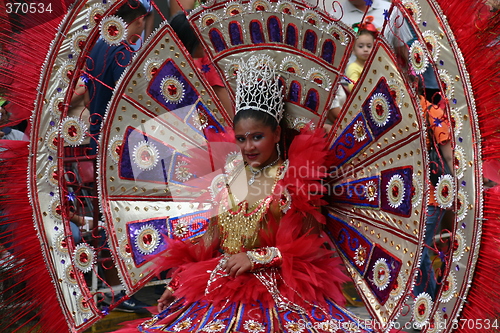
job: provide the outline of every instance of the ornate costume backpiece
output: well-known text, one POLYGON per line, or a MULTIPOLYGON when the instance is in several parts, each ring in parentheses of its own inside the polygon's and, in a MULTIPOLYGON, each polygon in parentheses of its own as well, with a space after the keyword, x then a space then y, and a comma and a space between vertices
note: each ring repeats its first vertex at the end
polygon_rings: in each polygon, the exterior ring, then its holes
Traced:
MULTIPOLYGON (((329 193, 327 232, 342 258, 379 332, 388 330, 400 315, 410 312, 414 323, 430 332, 447 332, 465 327, 455 325, 462 319, 494 319, 497 303, 484 311, 480 302, 498 294, 498 288, 481 292, 479 288, 498 265, 498 252, 483 249, 499 241, 485 218, 494 219, 485 204, 482 175, 483 148, 491 148, 486 116, 480 89, 470 74, 471 53, 459 43, 456 17, 446 16, 456 12, 448 1, 405 0, 394 4, 362 74, 328 135, 329 149, 335 165, 325 183, 329 193), (448 247, 437 251, 444 267, 440 291, 434 302, 426 292, 411 298, 424 244, 426 209, 429 198, 429 165, 426 143, 426 124, 417 96, 398 61, 396 51, 385 36, 396 35, 401 24, 409 24, 416 35, 406 49, 409 71, 417 75, 432 67, 447 103, 445 117, 451 122, 454 153, 454 174, 440 177, 434 193, 439 206, 455 211, 450 229, 438 235, 440 242, 449 236, 448 247)), ((41 68, 38 87, 32 91, 33 112, 29 122, 31 127, 28 165, 28 192, 24 201, 31 203, 35 234, 45 263, 39 263, 52 294, 56 295, 61 322, 40 325, 62 325, 74 332, 83 331, 108 313, 97 305, 96 289, 85 281, 90 272, 98 276, 100 251, 109 246, 126 294, 133 294, 152 278, 150 257, 167 251, 167 238, 189 240, 201 236, 208 225, 215 204, 212 200, 226 183, 225 178, 242 159, 236 144, 212 138, 227 135, 232 121, 203 75, 167 23, 162 23, 136 53, 116 86, 102 126, 96 163, 96 195, 106 233, 107 246, 98 235, 77 245, 71 240, 69 222, 72 208, 86 199, 75 194, 81 186, 77 171, 67 169, 68 161, 78 164, 67 148, 80 146, 89 132, 83 118, 67 114, 78 78, 91 79, 86 74, 85 59, 99 37, 111 45, 124 43, 127 27, 114 14, 124 1, 78 1, 60 12, 66 14, 54 20, 58 26, 41 68)), ((213 1, 198 6, 188 17, 215 69, 223 78, 231 98, 235 99, 238 62, 257 54, 276 63, 284 91, 285 117, 291 127, 299 130, 309 122, 322 127, 354 46, 355 32, 316 6, 302 1, 213 1)), ((478 12, 480 4, 469 1, 470 8, 478 12)), ((332 8, 342 12, 336 1, 332 8)), ((488 149, 487 158, 494 157, 488 149)))

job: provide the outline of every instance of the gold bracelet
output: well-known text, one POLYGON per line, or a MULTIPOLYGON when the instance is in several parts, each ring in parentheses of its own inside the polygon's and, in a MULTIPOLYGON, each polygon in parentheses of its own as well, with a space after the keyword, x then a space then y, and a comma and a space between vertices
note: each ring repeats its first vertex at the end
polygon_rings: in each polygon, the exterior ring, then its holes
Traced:
POLYGON ((276 247, 266 247, 262 248, 259 248, 246 252, 247 256, 251 263, 251 271, 254 271, 272 267, 280 267, 283 261, 280 250, 276 247))

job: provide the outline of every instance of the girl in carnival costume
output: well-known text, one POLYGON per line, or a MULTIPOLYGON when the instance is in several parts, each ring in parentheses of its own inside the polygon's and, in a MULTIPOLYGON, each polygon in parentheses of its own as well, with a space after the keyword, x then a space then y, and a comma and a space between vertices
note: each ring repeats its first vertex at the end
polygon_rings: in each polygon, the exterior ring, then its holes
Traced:
MULTIPOLYGON (((294 139, 286 153, 282 155, 280 145, 283 129, 280 121, 283 114, 282 91, 270 58, 253 56, 246 62, 242 62, 238 71, 237 106, 234 122, 234 137, 242 155, 229 154, 223 176, 226 185, 212 192, 214 202, 218 202, 208 230, 197 244, 170 241, 168 253, 156 262, 158 272, 171 267, 178 267, 158 304, 159 314, 138 326, 139 332, 182 331, 218 332, 222 331, 279 332, 315 327, 320 332, 351 325, 358 328, 359 324, 339 306, 345 304, 340 285, 348 280, 342 269, 341 260, 326 247, 321 231, 326 218, 319 211, 322 204, 320 179, 327 160, 323 130, 310 131, 306 129, 294 139), (296 177, 296 170, 307 168, 307 177, 296 177)), ((131 327, 118 332, 136 332, 137 328, 131 327)))
MULTIPOLYGON (((252 128, 257 119, 237 119, 235 130, 245 155, 234 154, 221 175, 204 187, 191 184, 204 179, 190 167, 228 156, 216 150, 207 150, 208 159, 198 160, 189 150, 207 143, 208 131, 228 133, 232 120, 168 25, 162 24, 137 52, 115 89, 101 131, 97 161, 98 200, 105 222, 108 244, 127 296, 137 291, 151 278, 149 256, 167 252, 157 263, 158 269, 177 267, 172 284, 174 303, 168 292, 161 300, 162 314, 141 326, 140 330, 207 331, 312 331, 325 322, 350 324, 351 316, 333 305, 342 280, 337 263, 322 246, 319 230, 324 217, 318 213, 320 166, 332 164, 339 172, 329 174, 328 184, 336 190, 326 207, 328 235, 338 250, 379 332, 388 330, 399 317, 429 332, 456 330, 456 323, 467 323, 457 331, 467 332, 483 318, 485 330, 498 329, 498 305, 485 303, 499 297, 498 282, 498 195, 481 187, 484 163, 498 159, 498 95, 492 87, 498 87, 497 15, 491 15, 482 0, 456 1, 394 1, 380 35, 395 34, 404 19, 418 34, 407 50, 409 68, 402 67, 385 37, 377 37, 366 67, 334 123, 326 141, 333 163, 325 163, 322 134, 305 132, 295 138, 289 147, 282 134, 279 141, 282 154, 258 144, 262 132, 274 142, 278 126, 252 128), (434 300, 427 292, 411 295, 423 250, 429 187, 429 161, 425 145, 425 123, 417 98, 404 74, 411 70, 420 76, 429 66, 439 76, 441 92, 451 104, 445 111, 451 127, 455 174, 441 178, 434 193, 440 205, 457 211, 449 232, 452 248, 435 253, 444 264, 442 285, 434 300), (176 233, 207 222, 205 208, 213 211, 209 232, 196 246, 164 238, 191 239, 198 230, 176 233), (216 205, 194 206, 209 187, 216 205)), ((8 160, 2 152, 2 190, 1 205, 8 223, 16 222, 13 254, 24 263, 4 272, 1 280, 27 286, 24 293, 10 298, 11 288, 1 290, 0 312, 10 313, 0 322, 1 332, 32 323, 45 332, 85 331, 117 306, 102 307, 97 297, 104 291, 86 281, 111 263, 96 260, 102 250, 90 241, 74 244, 69 226, 70 201, 84 199, 68 189, 81 186, 70 173, 61 172, 67 159, 64 147, 81 145, 89 130, 84 123, 66 112, 78 78, 94 79, 83 65, 96 41, 105 39, 110 47, 127 42, 127 24, 114 14, 125 1, 77 0, 53 0, 49 3, 32 1, 39 12, 22 16, 9 34, 0 35, 0 42, 9 45, 11 68, 2 64, 0 72, 13 81, 6 96, 16 107, 11 120, 30 119, 30 145, 4 152, 17 154, 8 160), (36 316, 28 316, 35 304, 41 304, 36 316)), ((268 54, 278 65, 290 127, 299 128, 311 120, 320 128, 356 40, 354 31, 307 2, 297 1, 245 1, 213 0, 194 10, 188 18, 215 69, 223 75, 232 101, 236 95, 237 62, 254 54, 268 54)), ((14 23, 8 12, 16 9, 6 3, 0 23, 14 23)), ((267 102, 276 105, 269 96, 255 93, 267 102)), ((255 75, 249 82, 260 82, 255 75)))

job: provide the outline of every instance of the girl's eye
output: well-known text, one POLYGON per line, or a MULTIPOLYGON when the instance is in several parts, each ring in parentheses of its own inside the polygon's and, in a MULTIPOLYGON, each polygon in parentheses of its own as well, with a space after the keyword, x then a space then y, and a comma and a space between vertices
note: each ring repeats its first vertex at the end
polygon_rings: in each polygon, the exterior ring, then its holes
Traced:
POLYGON ((238 137, 235 139, 239 142, 244 142, 245 140, 246 139, 242 137, 238 137))
POLYGON ((258 140, 262 139, 263 136, 261 135, 256 135, 255 137, 254 135, 254 140, 258 140))

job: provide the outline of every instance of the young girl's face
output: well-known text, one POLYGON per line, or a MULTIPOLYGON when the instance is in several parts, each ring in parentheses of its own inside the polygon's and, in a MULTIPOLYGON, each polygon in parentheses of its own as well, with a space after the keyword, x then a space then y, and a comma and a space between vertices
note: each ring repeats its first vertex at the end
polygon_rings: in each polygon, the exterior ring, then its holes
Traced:
POLYGON ((266 166, 273 162, 277 157, 276 143, 280 141, 281 128, 278 126, 276 130, 273 131, 271 127, 265 125, 261 122, 250 118, 246 119, 242 119, 237 123, 236 123, 234 128, 236 140, 236 144, 240 147, 244 160, 250 165, 255 168, 261 168, 266 166))
POLYGON ((372 50, 374 42, 374 37, 370 34, 363 34, 359 36, 358 37, 355 43, 354 50, 354 54, 358 60, 359 61, 363 63, 367 60, 372 50))

